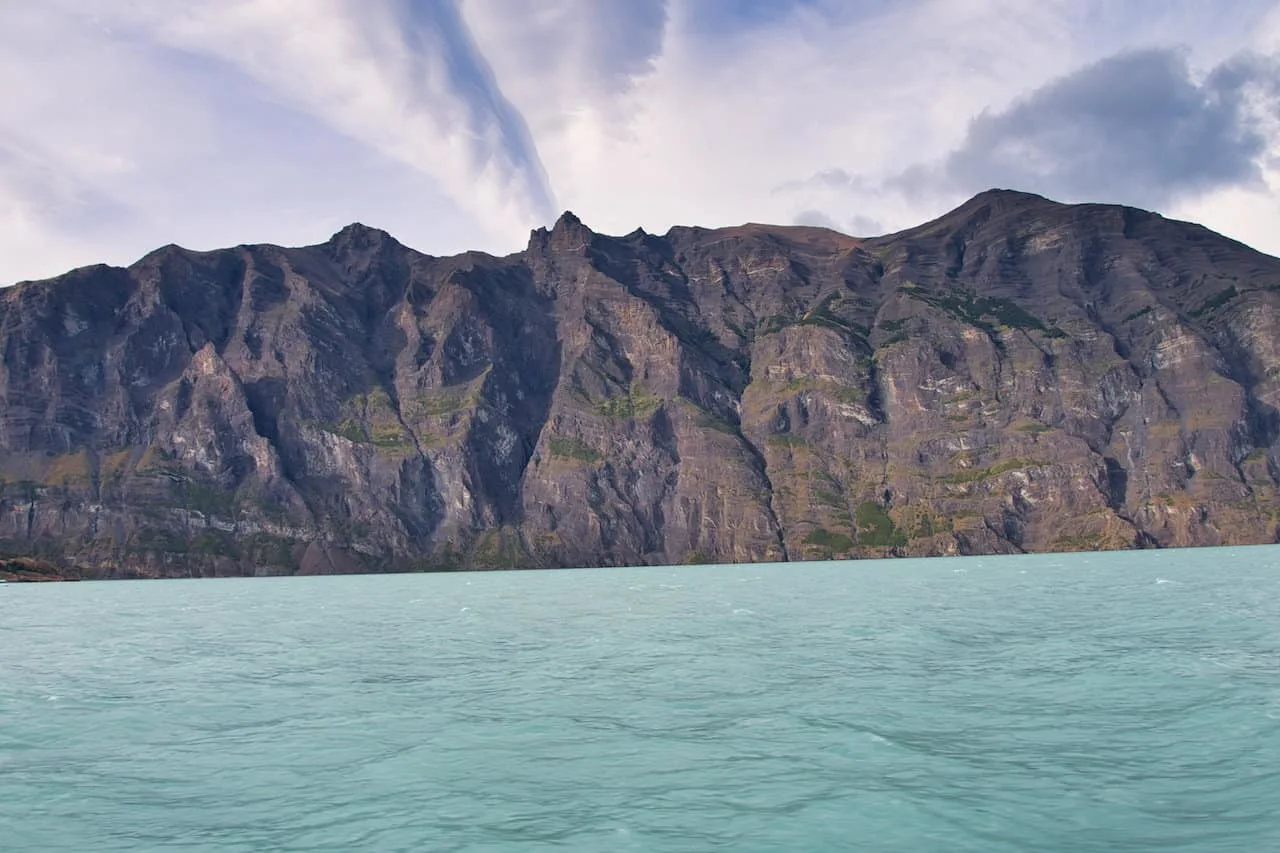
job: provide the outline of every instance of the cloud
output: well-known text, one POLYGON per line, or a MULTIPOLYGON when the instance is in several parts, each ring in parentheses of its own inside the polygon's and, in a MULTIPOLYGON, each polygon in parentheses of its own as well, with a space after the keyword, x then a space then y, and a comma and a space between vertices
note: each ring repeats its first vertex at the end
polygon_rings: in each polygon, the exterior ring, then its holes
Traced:
MULTIPOLYGON (((683 23, 688 33, 715 41, 743 33, 760 31, 786 24, 799 14, 825 14, 824 3, 819 0, 694 0, 684 5, 683 23)), ((883 0, 861 4, 865 7, 882 4, 883 0)))
POLYGON ((1280 52, 1280 11, 1271 0, 1238 0, 1227 14, 1206 3, 1117 4, 1100 0, 869 0, 855 4, 834 0, 339 0, 123 0, 108 4, 49 0, 0 8, 0 280, 47 275, 91 261, 126 262, 167 241, 203 249, 249 241, 315 243, 352 219, 386 228, 410 245, 438 254, 477 248, 502 253, 523 247, 528 231, 567 207, 605 233, 660 232, 674 224, 819 221, 862 235, 923 222, 988 185, 1014 186, 1069 200, 1101 200, 1155 207, 1280 251, 1280 115, 1275 108, 1273 56, 1280 52))
POLYGON ((176 7, 165 0, 135 0, 122 20, 175 48, 224 60, 291 107, 306 111, 342 133, 428 176, 492 232, 515 236, 554 216, 556 206, 536 149, 520 114, 507 102, 454 3, 444 0, 414 0, 353 3, 340 0, 201 0, 176 7))
POLYGON ((672 0, 662 53, 628 95, 627 138, 610 138, 585 126, 576 127, 571 146, 538 140, 561 199, 589 223, 616 234, 640 226, 659 233, 674 224, 730 225, 748 221, 789 221, 802 209, 829 210, 838 221, 849 217, 843 210, 872 211, 881 222, 909 224, 920 211, 894 196, 838 198, 838 188, 798 184, 820 168, 867 175, 871 185, 923 158, 942 156, 959 141, 966 120, 985 105, 1015 96, 1018 82, 1041 77, 1025 69, 1059 54, 1061 1, 1049 0, 1016 14, 994 0, 970 5, 965 15, 952 3, 935 0, 897 4, 798 3, 768 26, 744 26, 726 35, 712 35, 696 21, 699 0, 672 0), (1028 28, 1044 37, 1029 39, 1028 28))
POLYGON ((807 189, 834 190, 864 193, 876 191, 876 184, 864 175, 853 174, 842 168, 828 168, 817 172, 807 178, 786 181, 773 188, 771 192, 775 195, 807 189))
POLYGON ((629 90, 636 79, 653 71, 653 60, 661 53, 667 20, 666 0, 635 0, 607 2, 596 0, 545 0, 532 9, 525 0, 461 0, 460 11, 503 86, 503 90, 535 126, 547 115, 598 105, 629 90))
POLYGON ((810 209, 799 212, 792 220, 793 224, 803 226, 809 226, 825 228, 833 230, 840 230, 840 225, 829 215, 821 211, 813 209, 810 209))
POLYGON ((665 0, 546 0, 535 5, 521 0, 463 0, 461 10, 478 44, 490 63, 506 97, 518 108, 537 139, 542 160, 563 207, 578 209, 589 185, 599 180, 595 170, 626 168, 618 154, 636 143, 635 118, 646 108, 636 89, 653 75, 666 44, 670 14, 665 0))
POLYGON ((111 200, 37 155, 38 148, 25 141, 0 138, 0 249, 3 253, 3 266, 13 270, 17 277, 29 278, 63 271, 61 266, 49 266, 46 261, 55 257, 75 257, 76 238, 64 232, 77 231, 81 241, 97 216, 128 214, 111 200))
POLYGON ((873 236, 887 233, 883 223, 873 218, 863 215, 855 215, 846 220, 843 224, 825 212, 814 209, 808 209, 800 212, 792 219, 792 223, 796 225, 821 227, 856 236, 873 236))
POLYGON ((147 29, 121 17, 94 20, 78 7, 63 10, 52 0, 46 7, 0 6, 0 83, 8 94, 0 104, 0 282, 54 275, 75 266, 97 262, 126 264, 159 245, 175 242, 198 249, 261 241, 297 245, 321 241, 340 226, 357 219, 388 228, 415 247, 450 254, 463 245, 507 251, 528 232, 495 238, 444 194, 433 178, 338 130, 309 111, 292 105, 230 63, 155 40, 147 29))
POLYGON ((1258 161, 1269 145, 1259 126, 1261 115, 1277 107, 1277 64, 1272 58, 1243 54, 1218 65, 1199 83, 1193 78, 1184 50, 1152 49, 1109 57, 1045 85, 1001 111, 983 111, 970 122, 963 143, 938 166, 914 166, 887 182, 887 186, 918 194, 945 188, 970 193, 994 186, 1015 187, 1063 200, 1114 200, 1159 209, 1178 197, 1224 187, 1259 186, 1262 177, 1258 161))

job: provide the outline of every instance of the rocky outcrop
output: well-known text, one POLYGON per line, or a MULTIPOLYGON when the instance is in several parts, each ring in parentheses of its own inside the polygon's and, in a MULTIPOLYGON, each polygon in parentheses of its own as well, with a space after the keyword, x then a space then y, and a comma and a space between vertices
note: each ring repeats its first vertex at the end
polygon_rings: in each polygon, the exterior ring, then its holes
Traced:
POLYGON ((0 582, 11 583, 73 581, 82 579, 74 571, 69 573, 61 567, 46 561, 23 557, 15 558, 0 558, 0 582))
POLYGON ((513 256, 425 257, 377 230, 353 224, 324 244, 295 250, 255 245, 204 253, 166 246, 126 269, 97 266, 0 291, 0 549, 45 558, 90 577, 273 574, 805 559, 1277 542, 1280 519, 1280 262, 1197 226, 1114 205, 1063 205, 1019 192, 990 191, 920 228, 868 240, 805 227, 676 228, 665 234, 596 235, 569 213, 513 256))

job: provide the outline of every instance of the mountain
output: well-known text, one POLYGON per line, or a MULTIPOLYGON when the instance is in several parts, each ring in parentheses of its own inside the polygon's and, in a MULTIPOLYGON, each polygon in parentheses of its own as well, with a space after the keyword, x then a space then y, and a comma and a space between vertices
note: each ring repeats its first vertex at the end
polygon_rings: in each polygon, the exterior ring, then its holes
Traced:
POLYGON ((674 228, 664 235, 600 236, 568 212, 512 256, 426 257, 374 228, 351 224, 323 244, 294 250, 259 244, 203 253, 165 246, 125 269, 97 266, 0 290, 0 553, 52 561, 74 576, 107 577, 320 573, 995 553, 1276 542, 1280 531, 1280 262, 1198 226, 1119 206, 1061 204, 1023 193, 993 189, 917 229, 865 240, 811 227, 674 228))

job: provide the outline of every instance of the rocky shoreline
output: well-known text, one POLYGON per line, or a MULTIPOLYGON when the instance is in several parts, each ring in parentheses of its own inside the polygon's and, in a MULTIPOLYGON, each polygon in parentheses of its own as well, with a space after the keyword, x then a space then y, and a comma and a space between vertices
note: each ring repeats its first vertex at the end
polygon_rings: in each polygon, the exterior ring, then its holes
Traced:
POLYGON ((79 573, 74 573, 45 561, 29 558, 8 558, 0 560, 0 581, 12 583, 81 581, 79 573))

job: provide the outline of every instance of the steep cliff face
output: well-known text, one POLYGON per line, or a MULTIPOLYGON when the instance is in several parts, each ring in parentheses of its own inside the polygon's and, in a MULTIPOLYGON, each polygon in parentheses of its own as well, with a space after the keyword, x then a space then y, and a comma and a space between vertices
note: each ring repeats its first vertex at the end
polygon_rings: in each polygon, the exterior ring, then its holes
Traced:
POLYGON ((1018 192, 988 191, 933 223, 866 241, 815 228, 755 226, 598 236, 568 213, 515 256, 424 257, 377 230, 353 224, 322 245, 298 249, 250 245, 205 254, 166 246, 127 269, 94 267, 0 291, 0 550, 47 558, 92 577, 307 573, 979 553, 1275 542, 1280 531, 1280 262, 1194 225, 1116 206, 1064 205, 1018 192))

